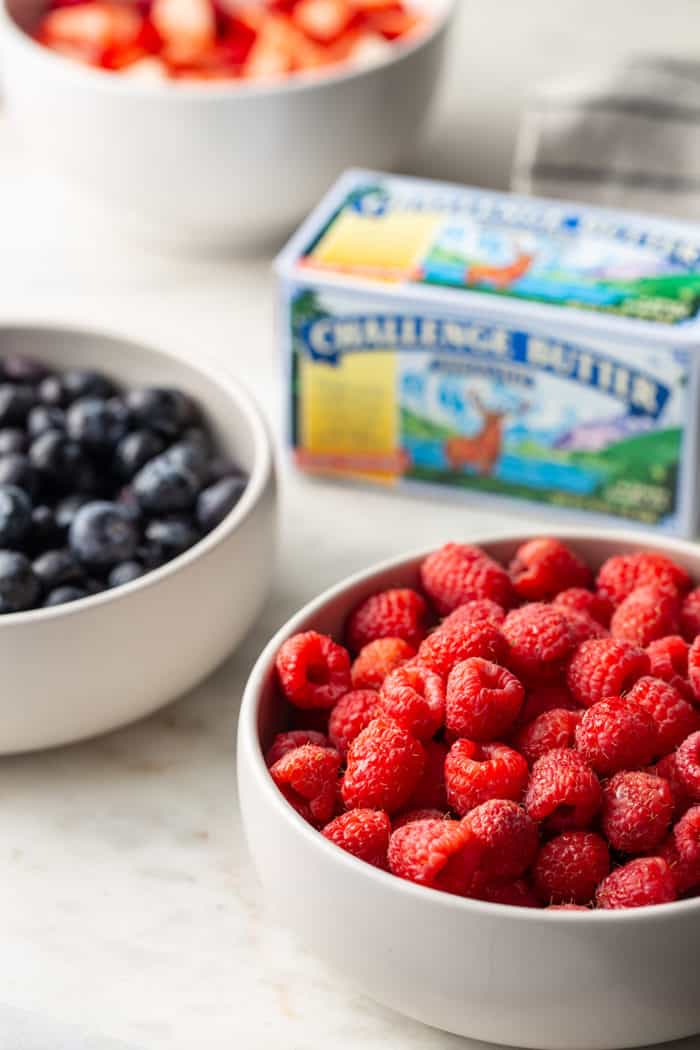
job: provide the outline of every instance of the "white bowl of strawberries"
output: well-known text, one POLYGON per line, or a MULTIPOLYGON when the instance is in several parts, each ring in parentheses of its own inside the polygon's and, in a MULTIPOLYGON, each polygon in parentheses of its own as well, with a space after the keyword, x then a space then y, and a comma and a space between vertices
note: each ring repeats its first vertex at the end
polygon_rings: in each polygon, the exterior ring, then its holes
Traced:
POLYGON ((700 668, 700 551, 688 542, 641 539, 629 533, 571 533, 546 538, 522 536, 446 547, 384 564, 344 581, 302 609, 269 643, 251 674, 241 710, 238 743, 239 792, 246 833, 255 864, 277 914, 329 963, 347 972, 368 994, 403 1013, 450 1032, 503 1044, 563 1050, 604 1050, 666 1041, 700 1032, 695 965, 700 949, 700 668))
POLYGON ((127 228, 160 241, 198 248, 256 245, 280 237, 311 208, 343 169, 355 165, 387 168, 414 139, 436 89, 453 0, 260 0, 256 3, 215 0, 2 0, 0 7, 0 47, 6 101, 38 163, 113 211, 127 228))

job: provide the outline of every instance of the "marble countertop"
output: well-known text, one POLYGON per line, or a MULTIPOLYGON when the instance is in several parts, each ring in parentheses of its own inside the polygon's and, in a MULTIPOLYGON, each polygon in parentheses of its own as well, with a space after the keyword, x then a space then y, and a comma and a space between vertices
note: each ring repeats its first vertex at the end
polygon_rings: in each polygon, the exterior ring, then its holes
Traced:
MULTIPOLYGON (((356 503, 344 488, 295 476, 284 470, 281 487, 281 542, 274 590, 263 617, 238 651, 203 687, 146 721, 91 742, 51 752, 0 760, 0 901, 3 984, 0 1000, 150 1050, 260 1050, 275 1045, 291 1050, 400 1048, 434 1050, 476 1045, 422 1026, 375 1005, 309 955, 296 940, 270 921, 246 852, 237 812, 233 740, 242 686, 258 651, 276 627, 307 598, 356 569, 405 549, 446 539, 507 531, 508 518, 477 505, 431 503, 369 491, 362 495, 362 514, 348 523, 356 503)), ((76 203, 28 174, 11 130, 0 123, 0 319, 54 319, 102 326, 194 356, 215 355, 247 381, 275 426, 279 418, 280 374, 271 325, 273 288, 268 259, 169 259, 122 242, 104 219, 88 218, 76 203)), ((504 186, 521 88, 536 76, 653 45, 682 53, 695 0, 637 3, 631 29, 625 0, 563 0, 554 8, 549 2, 473 4, 465 1, 454 46, 469 55, 469 63, 454 63, 427 143, 406 167, 504 186)), ((0 1030, 0 1050, 19 1050, 0 1030)))

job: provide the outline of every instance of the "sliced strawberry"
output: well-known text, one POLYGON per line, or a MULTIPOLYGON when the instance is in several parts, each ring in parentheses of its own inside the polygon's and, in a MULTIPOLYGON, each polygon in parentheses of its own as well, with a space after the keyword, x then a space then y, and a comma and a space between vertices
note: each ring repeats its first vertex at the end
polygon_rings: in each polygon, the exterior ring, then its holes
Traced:
POLYGON ((264 22, 242 68, 242 77, 264 79, 276 78, 291 72, 293 67, 293 59, 291 39, 293 36, 290 24, 284 16, 269 16, 264 22))
POLYGON ((152 24, 163 39, 167 58, 175 63, 195 60, 214 44, 216 36, 216 21, 214 11, 208 0, 154 0, 151 15, 152 24))
POLYGON ((368 27, 388 40, 394 40, 412 33, 422 28, 425 20, 418 15, 399 10, 399 11, 388 10, 372 14, 367 19, 368 27))
POLYGON ((55 9, 47 14, 42 23, 40 35, 42 41, 57 49, 73 46, 84 52, 104 52, 111 48, 127 47, 135 43, 142 26, 142 18, 135 9, 120 3, 112 3, 107 0, 91 0, 86 3, 55 9))
POLYGON ((292 17, 295 23, 307 36, 321 44, 331 44, 339 38, 349 27, 356 14, 347 0, 300 0, 293 10, 292 17))

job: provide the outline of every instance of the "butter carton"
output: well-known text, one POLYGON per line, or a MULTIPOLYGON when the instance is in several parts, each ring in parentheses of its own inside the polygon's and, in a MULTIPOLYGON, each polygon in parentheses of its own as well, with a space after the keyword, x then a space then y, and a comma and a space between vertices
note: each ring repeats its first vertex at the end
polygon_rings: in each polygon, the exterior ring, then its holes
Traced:
POLYGON ((289 439, 296 463, 304 470, 398 486, 504 497, 591 515, 608 523, 633 522, 690 536, 697 526, 698 373, 700 357, 700 228, 666 220, 560 201, 535 199, 363 171, 346 172, 278 258, 281 334, 289 367, 289 439))

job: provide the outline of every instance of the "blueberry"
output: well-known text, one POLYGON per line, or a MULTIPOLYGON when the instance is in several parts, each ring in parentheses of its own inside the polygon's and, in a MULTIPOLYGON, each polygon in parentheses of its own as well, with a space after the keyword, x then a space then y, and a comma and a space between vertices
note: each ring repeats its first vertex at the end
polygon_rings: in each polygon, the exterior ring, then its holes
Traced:
POLYGON ((12 427, 24 424, 28 414, 35 403, 36 398, 32 387, 24 384, 2 383, 0 387, 0 427, 12 427))
POLYGON ((91 397, 106 398, 111 396, 114 392, 114 386, 106 377, 92 370, 79 370, 75 369, 64 373, 61 380, 63 394, 67 402, 71 403, 80 398, 91 397))
POLYGON ((121 478, 129 480, 150 460, 159 455, 165 449, 165 442, 161 436, 150 430, 141 429, 130 432, 120 440, 115 450, 114 463, 114 469, 121 478))
POLYGON ((174 517, 151 520, 145 530, 145 538, 148 543, 161 548, 166 559, 174 557, 187 549, 197 542, 200 537, 199 532, 191 520, 184 517, 174 517))
POLYGON ((32 515, 31 531, 25 541, 34 551, 39 552, 47 549, 60 540, 60 531, 57 527, 53 509, 43 504, 33 508, 32 515))
POLYGON ((58 502, 55 509, 55 523, 59 530, 67 531, 79 509, 90 501, 90 497, 84 494, 75 493, 67 496, 58 502))
POLYGON ((0 430, 0 455, 4 455, 12 453, 21 453, 26 450, 28 442, 24 430, 17 428, 4 428, 0 430))
POLYGON ((0 484, 15 485, 22 489, 32 498, 36 496, 39 486, 40 479, 38 473, 31 463, 28 457, 18 452, 0 456, 0 484))
POLYGON ((12 613, 26 610, 35 606, 39 600, 41 588, 39 581, 34 573, 27 557, 20 553, 10 550, 0 550, 0 613, 12 613))
POLYGON ((66 416, 67 432, 73 440, 81 442, 87 447, 96 450, 106 450, 117 444, 127 431, 127 412, 119 401, 108 401, 95 397, 88 397, 75 400, 68 410, 66 416))
POLYGON ((207 472, 207 484, 211 485, 225 478, 232 477, 238 477, 247 480, 247 476, 237 465, 227 458, 221 457, 216 457, 209 460, 207 472))
POLYGON ((55 375, 51 375, 42 380, 37 389, 39 401, 45 405, 51 406, 62 407, 67 403, 67 399, 61 378, 55 375))
POLYGON ((110 587, 117 587, 133 581, 143 575, 145 571, 144 567, 138 560, 129 560, 116 565, 109 574, 108 581, 110 587))
POLYGON ((32 565, 34 571, 45 589, 49 590, 62 585, 79 581, 84 574, 81 566, 69 549, 64 548, 45 551, 35 559, 32 565))
POLYGON ((186 427, 195 421, 196 413, 193 404, 187 396, 177 389, 152 387, 130 391, 126 396, 126 403, 132 416, 140 425, 153 428, 167 437, 175 437, 186 427))
POLYGON ((203 490, 198 497, 196 512, 198 524, 204 532, 209 532, 217 526, 235 506, 241 497, 246 487, 246 479, 242 477, 228 477, 221 480, 203 490))
POLYGON ((74 585, 62 585, 51 590, 44 601, 44 607, 51 607, 68 603, 87 597, 88 593, 85 589, 74 585))
POLYGON ((30 529, 32 521, 32 503, 27 494, 15 485, 3 484, 0 487, 0 546, 8 546, 12 547, 20 543, 30 529))
POLYGON ((188 444, 197 446, 206 457, 210 457, 212 453, 211 439, 207 433, 202 427, 196 426, 186 428, 182 435, 181 440, 188 444))
POLYGON ((141 543, 137 549, 136 554, 137 559, 143 564, 145 571, 149 571, 159 567, 167 560, 167 556, 164 550, 159 544, 149 543, 141 543))
POLYGON ((71 550, 82 563, 98 567, 108 567, 130 559, 135 553, 139 538, 138 530, 128 513, 118 504, 105 501, 95 501, 86 504, 79 509, 72 522, 69 531, 69 545, 71 550))
POLYGON ((208 456, 199 444, 183 440, 171 446, 164 454, 169 463, 177 467, 183 467, 198 477, 200 487, 206 482, 208 471, 208 456))
POLYGON ((200 487, 199 480, 196 474, 183 464, 171 462, 166 452, 145 464, 136 475, 133 482, 133 490, 141 507, 145 510, 157 513, 164 513, 185 509, 193 505, 200 487))
POLYGON ((47 375, 47 369, 44 364, 31 357, 18 354, 10 354, 2 360, 2 370, 6 378, 11 381, 25 383, 36 384, 47 375))
POLYGON ((56 406, 49 406, 39 404, 30 410, 27 420, 27 428, 32 438, 37 437, 46 431, 53 428, 60 430, 65 429, 65 415, 62 409, 56 406))
POLYGON ((83 449, 79 443, 72 440, 62 431, 52 428, 33 440, 29 450, 29 456, 32 463, 45 477, 51 488, 58 491, 76 490, 86 492, 95 492, 99 481, 94 466, 86 457, 83 449))

